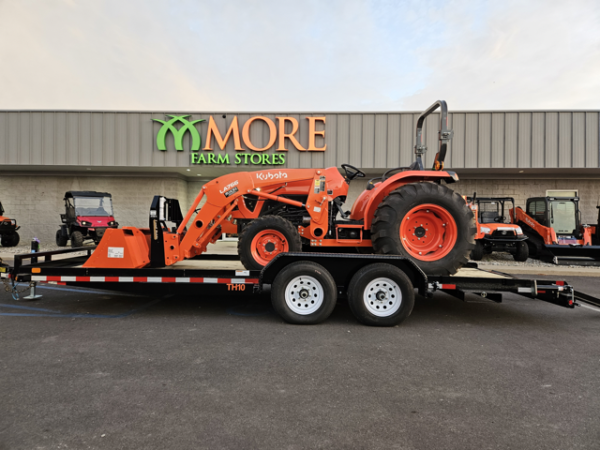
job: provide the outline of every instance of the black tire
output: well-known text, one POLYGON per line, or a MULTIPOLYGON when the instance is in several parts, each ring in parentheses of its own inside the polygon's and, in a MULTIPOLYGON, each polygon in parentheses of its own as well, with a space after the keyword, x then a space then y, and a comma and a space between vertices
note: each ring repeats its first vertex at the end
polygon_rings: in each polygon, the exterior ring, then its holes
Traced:
POLYGON ((520 241, 516 243, 516 251, 513 255, 514 260, 523 262, 527 260, 529 256, 529 247, 526 241, 520 241))
POLYGON ((58 246, 59 246, 63 247, 67 245, 68 241, 68 237, 63 236, 62 231, 63 230, 57 230, 55 239, 57 247, 58 246))
POLYGON ((484 255, 485 251, 484 245, 483 244, 480 240, 476 240, 475 245, 475 246, 471 252, 470 259, 476 261, 481 261, 484 255))
POLYGON ((384 263, 376 263, 365 266, 354 275, 349 285, 348 292, 348 297, 350 309, 358 321, 368 326, 394 326, 399 324, 411 314, 415 302, 413 285, 405 273, 393 265, 384 263), (378 294, 382 297, 377 298, 378 294))
POLYGON ((296 227, 289 221, 279 216, 267 215, 257 218, 244 227, 239 236, 238 245, 238 252, 241 261, 245 268, 249 270, 260 270, 273 258, 282 251, 278 251, 273 243, 273 254, 264 255, 269 259, 258 260, 253 254, 252 244, 255 237, 265 231, 272 230, 282 235, 288 247, 289 252, 302 252, 302 244, 300 236, 296 227))
POLYGON ((14 231, 14 233, 6 235, 1 236, 0 241, 1 245, 4 247, 14 247, 18 245, 20 241, 20 237, 18 233, 14 231))
POLYGON ((386 254, 394 254, 407 257, 412 260, 428 275, 449 275, 453 274, 468 261, 471 252, 475 246, 474 237, 476 233, 476 226, 474 216, 464 199, 446 186, 428 182, 422 182, 405 185, 391 192, 381 203, 376 210, 371 230, 372 234, 373 247, 377 253, 386 254), (456 240, 448 253, 435 260, 425 261, 414 256, 405 248, 401 241, 400 234, 400 226, 406 215, 413 209, 424 204, 433 204, 451 216, 456 225, 456 240))
POLYGON ((73 248, 82 247, 83 245, 84 239, 83 234, 79 231, 74 231, 71 235, 70 237, 71 241, 71 247, 73 248))
POLYGON ((287 266, 279 272, 272 284, 271 291, 271 297, 273 308, 287 323, 308 325, 321 323, 329 317, 335 306, 337 299, 337 286, 331 274, 322 266, 316 263, 308 261, 298 261, 287 266))

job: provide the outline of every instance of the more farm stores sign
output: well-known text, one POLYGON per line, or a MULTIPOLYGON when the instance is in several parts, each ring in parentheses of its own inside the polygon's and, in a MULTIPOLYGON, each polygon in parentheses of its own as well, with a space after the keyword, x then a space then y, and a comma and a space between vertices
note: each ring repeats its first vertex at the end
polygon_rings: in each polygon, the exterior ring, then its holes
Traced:
POLYGON ((265 116, 252 116, 241 125, 237 115, 233 117, 228 126, 219 128, 216 120, 210 115, 208 121, 204 119, 191 120, 190 115, 167 115, 165 120, 151 119, 162 124, 156 136, 157 150, 167 151, 167 140, 173 139, 175 151, 184 151, 184 136, 189 135, 186 145, 189 149, 192 164, 237 165, 285 165, 286 152, 292 149, 303 152, 325 152, 328 146, 324 143, 326 118, 307 116, 308 138, 307 145, 301 145, 298 134, 300 128, 298 119, 288 116, 276 117, 275 121, 265 116), (252 132, 253 127, 259 127, 263 132, 252 132), (225 151, 228 143, 233 152, 225 151))

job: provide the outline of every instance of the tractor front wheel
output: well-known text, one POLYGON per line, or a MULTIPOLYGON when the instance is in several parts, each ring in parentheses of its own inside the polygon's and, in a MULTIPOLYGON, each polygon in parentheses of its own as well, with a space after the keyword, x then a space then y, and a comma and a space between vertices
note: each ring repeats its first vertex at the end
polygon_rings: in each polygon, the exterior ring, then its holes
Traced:
POLYGON ((296 227, 290 221, 279 216, 267 215, 254 220, 244 227, 239 237, 238 244, 238 253, 243 266, 250 270, 260 270, 279 254, 287 252, 298 252, 302 251, 302 244, 300 236, 296 227))
POLYGON ((374 250, 382 254, 394 254, 409 257, 428 275, 448 275, 453 274, 468 261, 470 255, 475 246, 476 223, 473 214, 463 198, 446 186, 428 182, 423 182, 405 185, 391 192, 381 203, 375 213, 371 231, 374 250))

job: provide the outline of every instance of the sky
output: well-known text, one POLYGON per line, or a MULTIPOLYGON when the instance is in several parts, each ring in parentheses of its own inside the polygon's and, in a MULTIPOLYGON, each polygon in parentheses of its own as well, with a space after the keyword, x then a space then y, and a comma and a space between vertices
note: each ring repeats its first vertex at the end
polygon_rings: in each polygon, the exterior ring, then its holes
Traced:
POLYGON ((199 111, 421 111, 438 99, 446 100, 451 110, 560 109, 600 109, 600 0, 478 0, 379 0, 261 0, 0 0, 0 109, 199 111))

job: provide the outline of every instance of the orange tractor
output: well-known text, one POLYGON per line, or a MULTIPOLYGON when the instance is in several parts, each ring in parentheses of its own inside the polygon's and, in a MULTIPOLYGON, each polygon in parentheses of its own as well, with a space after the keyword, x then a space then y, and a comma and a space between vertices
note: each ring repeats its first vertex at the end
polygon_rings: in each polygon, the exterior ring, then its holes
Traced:
POLYGON ((362 251, 405 256, 413 260, 429 275, 447 275, 455 272, 466 263, 473 248, 476 227, 473 214, 463 198, 444 184, 458 182, 456 173, 442 170, 452 131, 447 129, 447 104, 439 100, 418 117, 416 129, 415 162, 409 167, 397 167, 370 181, 348 212, 343 208, 352 180, 366 176, 364 172, 348 164, 343 164, 344 175, 335 167, 323 169, 273 169, 254 172, 241 172, 224 175, 205 184, 184 218, 177 200, 156 195, 151 206, 149 230, 130 227, 107 229, 101 243, 83 267, 93 268, 133 268, 170 266, 201 254, 224 233, 238 232, 239 236, 238 249, 240 260, 248 270, 261 269, 281 253, 313 249, 317 251, 340 252, 362 251), (440 112, 439 147, 432 170, 423 169, 422 156, 426 149, 422 142, 423 126, 426 117, 439 108, 440 112), (173 222, 175 226, 169 227, 166 222, 173 222))

